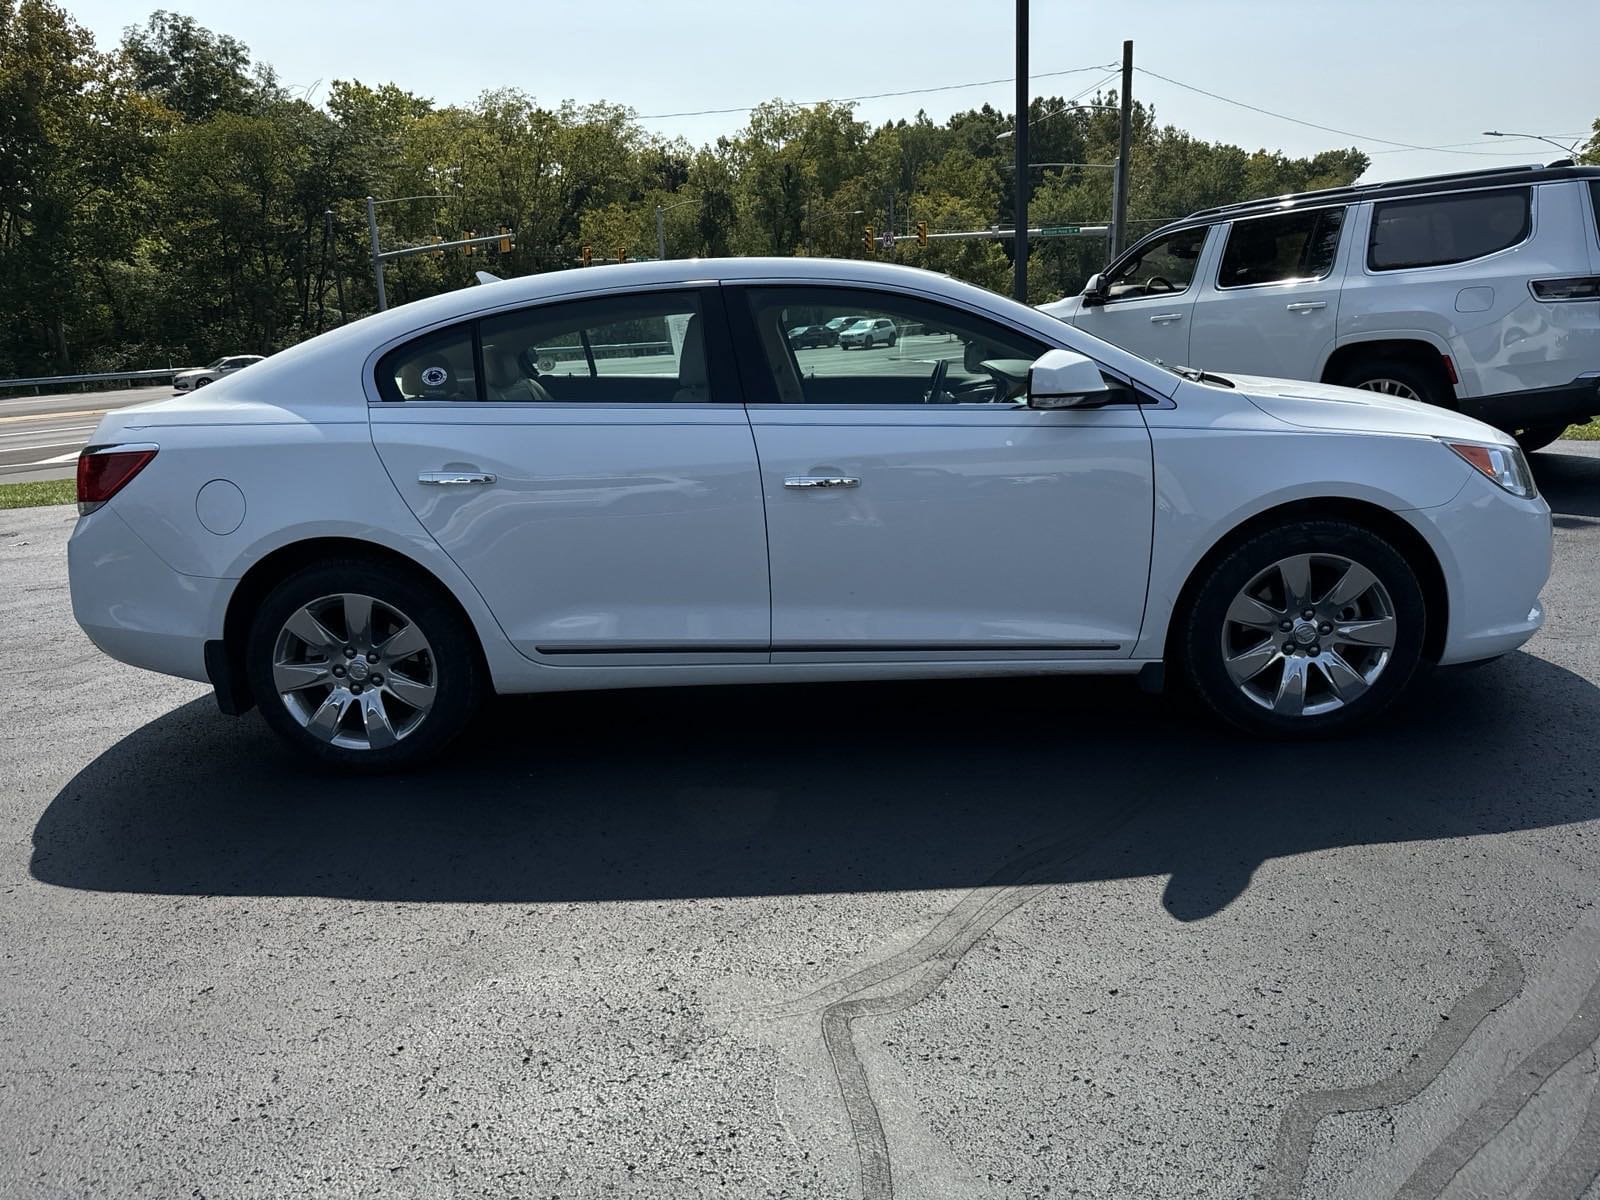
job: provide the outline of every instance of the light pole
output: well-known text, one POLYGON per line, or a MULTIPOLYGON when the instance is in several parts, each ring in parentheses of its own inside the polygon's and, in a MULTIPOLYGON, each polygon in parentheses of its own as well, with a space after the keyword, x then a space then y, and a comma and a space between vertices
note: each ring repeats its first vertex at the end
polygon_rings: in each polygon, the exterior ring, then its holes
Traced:
POLYGON ((1014 156, 1014 262, 1013 299, 1025 304, 1027 297, 1028 225, 1028 146, 1030 93, 1028 73, 1029 62, 1028 43, 1028 0, 1017 0, 1015 21, 1016 81, 1014 156))
MULTIPOLYGON (((813 219, 814 215, 809 199, 806 204, 805 216, 806 234, 806 254, 810 254, 812 246, 813 219)), ((831 217, 844 217, 864 215, 865 210, 859 209, 855 210, 842 210, 825 212, 819 215, 831 217)))
POLYGON ((658 259, 665 260, 666 256, 664 228, 664 213, 678 207, 689 205, 697 205, 704 202, 700 199, 692 199, 683 201, 664 207, 658 203, 655 207, 655 218, 658 259))
POLYGON ((1485 130, 1483 135, 1488 137, 1539 140, 1555 146, 1568 156, 1575 158, 1578 152, 1577 147, 1585 139, 1581 137, 1569 145, 1565 145, 1549 136, 1491 130, 1485 130))
POLYGON ((368 195, 366 201, 378 310, 383 312, 387 307, 384 268, 385 254, 381 251, 376 209, 381 205, 424 199, 448 199, 446 194, 420 194, 409 196, 380 200, 368 195))

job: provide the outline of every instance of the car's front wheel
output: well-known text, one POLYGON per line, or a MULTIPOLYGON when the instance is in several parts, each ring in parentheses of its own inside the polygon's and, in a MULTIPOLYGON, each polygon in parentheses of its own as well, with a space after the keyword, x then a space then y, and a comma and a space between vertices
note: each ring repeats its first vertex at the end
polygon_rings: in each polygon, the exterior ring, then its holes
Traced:
POLYGON ((1275 736, 1316 736, 1341 732, 1376 718, 1406 691, 1422 661, 1428 609, 1420 582, 1405 558, 1386 539, 1361 526, 1338 520, 1304 520, 1286 524, 1246 539, 1207 571, 1180 628, 1185 665, 1196 692, 1219 716, 1248 731, 1275 736))
POLYGON ((387 563, 353 561, 309 567, 281 581, 262 602, 247 638, 246 667, 251 689, 268 724, 292 745, 321 760, 349 767, 387 769, 413 764, 437 753, 466 726, 478 702, 483 684, 472 634, 459 613, 437 587, 387 563))

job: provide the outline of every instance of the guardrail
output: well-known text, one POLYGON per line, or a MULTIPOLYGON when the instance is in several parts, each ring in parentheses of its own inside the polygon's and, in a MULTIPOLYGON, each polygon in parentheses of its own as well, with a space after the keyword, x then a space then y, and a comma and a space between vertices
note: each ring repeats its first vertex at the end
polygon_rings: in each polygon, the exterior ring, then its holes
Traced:
POLYGON ((105 382, 170 379, 180 371, 191 369, 187 367, 172 368, 19 378, 0 380, 0 392, 21 388, 33 388, 35 394, 39 394, 41 388, 67 385, 105 382))

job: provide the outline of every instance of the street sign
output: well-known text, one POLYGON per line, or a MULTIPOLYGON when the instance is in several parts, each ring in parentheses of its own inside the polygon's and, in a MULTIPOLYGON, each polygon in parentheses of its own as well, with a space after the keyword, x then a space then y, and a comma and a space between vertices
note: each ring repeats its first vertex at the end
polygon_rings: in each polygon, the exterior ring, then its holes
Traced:
POLYGON ((1043 237, 1055 237, 1074 236, 1080 234, 1082 227, 1074 225, 1067 225, 1063 226, 1048 226, 1040 229, 1038 236, 1043 237))

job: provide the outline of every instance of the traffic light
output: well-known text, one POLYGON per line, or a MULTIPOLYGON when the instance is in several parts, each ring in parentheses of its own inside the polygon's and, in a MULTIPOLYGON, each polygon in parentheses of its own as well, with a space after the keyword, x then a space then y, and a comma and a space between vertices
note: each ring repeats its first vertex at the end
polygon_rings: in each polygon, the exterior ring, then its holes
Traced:
POLYGON ((864 248, 869 255, 873 254, 876 248, 875 231, 873 225, 865 225, 863 237, 863 244, 864 248))
POLYGON ((581 262, 584 267, 590 266, 592 259, 592 247, 588 244, 583 244, 581 252, 581 262))
MULTIPOLYGON (((435 250, 431 252, 431 257, 443 257, 444 253, 444 250, 435 250)), ((437 235, 431 237, 431 243, 436 244, 441 242, 442 238, 437 235)))
POLYGON ((502 225, 499 230, 501 236, 498 245, 498 249, 500 253, 505 254, 510 252, 513 244, 509 228, 502 225))
POLYGON ((916 235, 919 246, 926 247, 928 242, 928 226, 926 221, 918 221, 916 225, 916 235))
POLYGON ((618 263, 625 263, 627 260, 627 249, 619 246, 615 252, 615 261, 618 263))
MULTIPOLYGON (((463 245, 462 250, 464 256, 470 256, 474 254, 477 249, 473 244, 463 245)), ((476 230, 468 230, 463 232, 462 237, 463 240, 471 239, 476 236, 476 230)))

